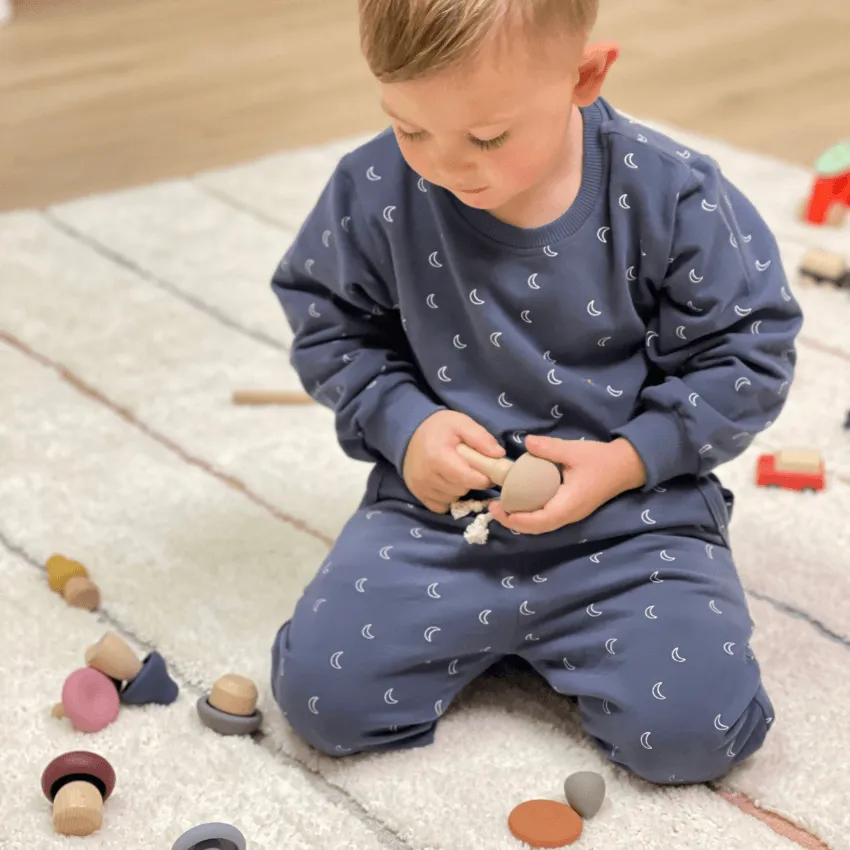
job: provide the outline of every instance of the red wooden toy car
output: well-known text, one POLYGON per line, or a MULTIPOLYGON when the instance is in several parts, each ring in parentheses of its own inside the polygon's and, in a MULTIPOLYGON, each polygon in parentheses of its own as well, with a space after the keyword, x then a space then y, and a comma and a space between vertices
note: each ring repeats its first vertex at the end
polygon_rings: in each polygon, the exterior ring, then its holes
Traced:
POLYGON ((819 451, 806 449, 786 449, 773 454, 763 454, 759 456, 757 464, 756 482, 757 486, 776 487, 800 491, 806 490, 820 491, 826 488, 825 464, 819 451))

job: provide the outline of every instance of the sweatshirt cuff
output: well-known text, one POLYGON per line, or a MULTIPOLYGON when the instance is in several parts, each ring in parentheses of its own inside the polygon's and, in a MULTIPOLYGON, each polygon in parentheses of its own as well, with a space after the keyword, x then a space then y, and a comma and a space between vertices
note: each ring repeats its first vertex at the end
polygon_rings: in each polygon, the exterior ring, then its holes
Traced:
POLYGON ((364 435, 368 443, 394 466, 399 475, 403 475, 403 465, 408 445, 414 433, 423 421, 437 411, 444 410, 445 406, 433 401, 412 383, 405 382, 392 389, 382 400, 379 410, 373 420, 364 427, 364 435))
POLYGON ((684 474, 697 474, 699 463, 686 437, 683 424, 675 414, 667 414, 654 411, 648 411, 639 415, 622 427, 612 431, 612 436, 625 438, 634 448, 644 465, 646 472, 646 480, 642 490, 646 492, 668 480, 684 474))

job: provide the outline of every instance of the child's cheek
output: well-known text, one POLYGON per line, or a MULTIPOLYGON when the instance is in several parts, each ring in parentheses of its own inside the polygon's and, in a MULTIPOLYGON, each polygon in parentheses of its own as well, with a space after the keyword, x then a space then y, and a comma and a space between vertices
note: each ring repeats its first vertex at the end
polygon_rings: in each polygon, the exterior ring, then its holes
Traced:
POLYGON ((534 148, 526 146, 522 148, 512 146, 502 151, 497 152, 497 158, 493 165, 497 170, 504 182, 514 186, 519 186, 534 181, 539 172, 541 167, 539 151, 534 148))

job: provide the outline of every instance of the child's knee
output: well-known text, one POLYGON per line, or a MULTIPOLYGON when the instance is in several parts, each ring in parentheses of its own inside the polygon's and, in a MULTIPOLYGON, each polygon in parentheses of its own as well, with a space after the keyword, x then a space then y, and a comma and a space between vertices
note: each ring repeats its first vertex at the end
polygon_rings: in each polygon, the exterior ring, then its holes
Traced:
POLYGON ((658 713, 647 712, 631 718, 619 737, 620 743, 610 755, 637 776, 655 784, 689 784, 702 783, 718 779, 759 750, 763 744, 773 720, 773 709, 762 687, 741 712, 735 714, 731 704, 729 711, 711 717, 687 708, 678 713, 665 712, 662 723, 658 713))

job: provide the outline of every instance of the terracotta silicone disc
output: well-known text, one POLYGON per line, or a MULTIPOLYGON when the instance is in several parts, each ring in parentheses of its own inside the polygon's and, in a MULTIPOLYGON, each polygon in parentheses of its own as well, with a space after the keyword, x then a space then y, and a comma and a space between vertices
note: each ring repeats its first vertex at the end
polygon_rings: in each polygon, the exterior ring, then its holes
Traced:
POLYGON ((581 836, 583 823, 581 818, 569 805, 551 800, 530 800, 519 805, 511 812, 508 823, 509 828, 515 837, 533 847, 544 848, 559 848, 573 843, 581 836))

